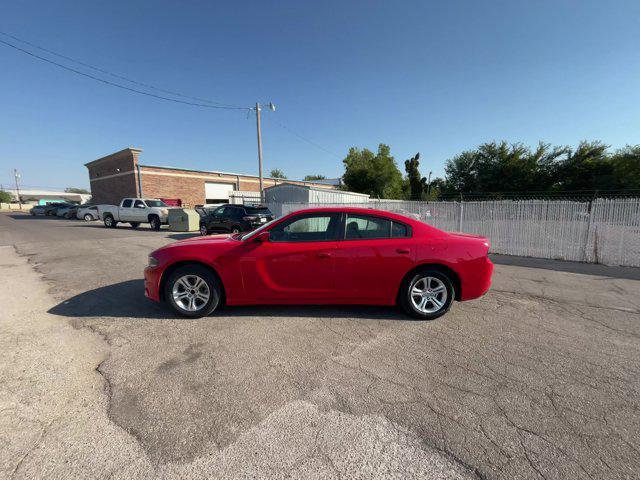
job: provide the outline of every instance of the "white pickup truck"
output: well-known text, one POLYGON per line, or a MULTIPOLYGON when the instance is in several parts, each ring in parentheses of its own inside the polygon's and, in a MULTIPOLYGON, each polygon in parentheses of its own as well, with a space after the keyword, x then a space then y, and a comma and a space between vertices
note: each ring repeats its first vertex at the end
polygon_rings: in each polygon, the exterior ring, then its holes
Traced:
POLYGON ((149 223, 153 230, 159 230, 162 224, 167 224, 169 207, 162 200, 156 199, 132 198, 124 198, 119 206, 115 205, 98 205, 99 218, 104 222, 105 227, 111 228, 115 228, 119 222, 129 223, 132 228, 136 228, 142 223, 149 223))

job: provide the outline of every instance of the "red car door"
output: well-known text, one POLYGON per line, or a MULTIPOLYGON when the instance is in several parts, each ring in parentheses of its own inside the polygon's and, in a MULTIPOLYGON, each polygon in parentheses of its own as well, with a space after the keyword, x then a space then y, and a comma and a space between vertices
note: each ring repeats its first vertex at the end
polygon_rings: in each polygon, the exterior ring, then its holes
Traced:
POLYGON ((357 303, 380 304, 388 304, 394 302, 403 276, 414 266, 415 247, 411 239, 411 229, 408 225, 379 216, 358 214, 346 214, 344 239, 339 241, 335 256, 335 266, 337 301, 350 301, 357 303))
POLYGON ((340 213, 320 213, 295 216, 271 228, 269 241, 253 244, 250 252, 244 253, 241 261, 243 278, 247 300, 252 299, 260 303, 332 303, 335 291, 334 268, 334 257, 337 245, 336 239, 339 231, 340 221, 340 213))

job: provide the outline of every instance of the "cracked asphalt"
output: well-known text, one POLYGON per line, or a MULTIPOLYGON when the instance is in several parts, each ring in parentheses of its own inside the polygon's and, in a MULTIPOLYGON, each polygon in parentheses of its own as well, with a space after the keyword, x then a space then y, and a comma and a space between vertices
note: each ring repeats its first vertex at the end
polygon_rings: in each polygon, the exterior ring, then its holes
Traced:
POLYGON ((492 291, 480 300, 455 304, 449 314, 433 322, 413 322, 394 309, 326 307, 261 307, 229 308, 201 321, 178 319, 142 296, 142 273, 149 251, 188 235, 123 228, 108 230, 100 225, 0 213, 0 298, 3 308, 0 336, 0 476, 19 478, 266 478, 477 478, 522 479, 640 478, 640 270, 498 257, 492 291))

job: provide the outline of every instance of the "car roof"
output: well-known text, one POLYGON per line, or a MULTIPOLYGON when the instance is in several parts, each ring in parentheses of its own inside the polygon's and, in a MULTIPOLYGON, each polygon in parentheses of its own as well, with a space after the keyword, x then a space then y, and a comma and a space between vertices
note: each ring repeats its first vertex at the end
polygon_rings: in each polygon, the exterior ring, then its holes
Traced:
POLYGON ((405 222, 411 221, 412 222, 422 223, 423 222, 418 222, 414 219, 401 214, 396 213, 372 208, 352 207, 316 207, 298 210, 290 213, 292 214, 298 214, 303 212, 308 213, 336 212, 345 213, 356 213, 366 215, 377 215, 405 222))

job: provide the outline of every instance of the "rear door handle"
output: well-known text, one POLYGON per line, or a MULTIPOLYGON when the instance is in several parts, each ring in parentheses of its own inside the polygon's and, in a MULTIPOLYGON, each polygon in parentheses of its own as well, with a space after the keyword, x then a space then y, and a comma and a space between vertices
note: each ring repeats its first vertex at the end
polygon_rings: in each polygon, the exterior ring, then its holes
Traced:
POLYGON ((406 248, 399 248, 395 251, 400 254, 408 254, 410 253, 410 249, 406 248))
POLYGON ((326 259, 331 257, 331 254, 327 252, 319 252, 317 255, 317 257, 322 259, 326 259))

